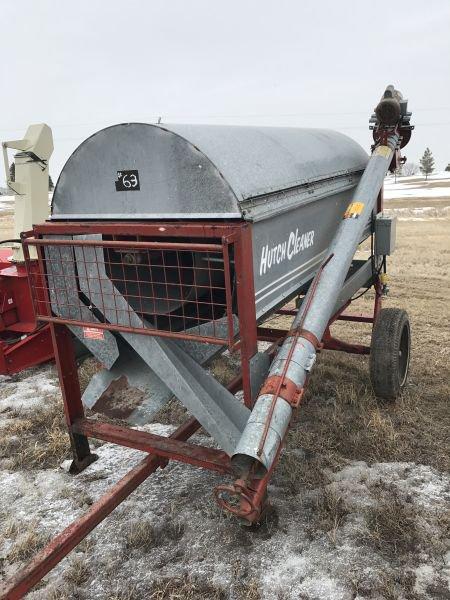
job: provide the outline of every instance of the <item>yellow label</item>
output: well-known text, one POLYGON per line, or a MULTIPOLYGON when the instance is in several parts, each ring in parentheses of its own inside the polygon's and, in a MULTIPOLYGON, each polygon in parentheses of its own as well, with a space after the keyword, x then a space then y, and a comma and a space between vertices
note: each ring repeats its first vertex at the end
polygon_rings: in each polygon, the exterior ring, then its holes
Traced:
POLYGON ((381 156, 385 158, 388 158, 391 152, 391 148, 388 146, 380 145, 382 146, 379 146, 375 149, 374 154, 377 155, 381 156))
POLYGON ((358 218, 359 216, 362 212, 364 208, 364 203, 358 202, 352 202, 348 207, 344 214, 344 219, 351 218, 358 218))

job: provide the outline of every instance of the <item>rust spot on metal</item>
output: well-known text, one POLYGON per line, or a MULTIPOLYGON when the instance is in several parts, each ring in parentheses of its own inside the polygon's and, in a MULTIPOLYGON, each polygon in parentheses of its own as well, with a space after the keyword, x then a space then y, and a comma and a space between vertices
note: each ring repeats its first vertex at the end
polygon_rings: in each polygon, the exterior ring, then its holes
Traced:
POLYGON ((275 375, 268 378, 261 389, 260 394, 276 395, 278 391, 277 397, 280 397, 290 404, 293 408, 297 408, 299 405, 304 392, 303 388, 298 388, 296 384, 286 377, 282 378, 283 377, 275 375))
POLYGON ((111 382, 99 398, 93 408, 95 412, 101 413, 109 417, 126 420, 133 412, 137 408, 141 405, 146 396, 145 392, 135 387, 130 386, 127 377, 123 375, 111 382))

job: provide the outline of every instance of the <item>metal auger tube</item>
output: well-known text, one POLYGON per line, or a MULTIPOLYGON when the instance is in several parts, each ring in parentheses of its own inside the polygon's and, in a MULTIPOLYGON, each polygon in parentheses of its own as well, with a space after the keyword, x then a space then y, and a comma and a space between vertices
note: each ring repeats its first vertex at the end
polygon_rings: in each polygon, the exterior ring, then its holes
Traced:
POLYGON ((324 262, 316 275, 293 323, 291 332, 279 350, 272 364, 267 378, 232 457, 232 464, 242 478, 249 473, 253 476, 260 477, 270 470, 288 428, 293 409, 299 402, 308 376, 316 358, 316 350, 324 334, 363 232, 371 215, 394 153, 398 147, 400 137, 395 127, 383 139, 384 143, 376 146, 330 246, 324 262))

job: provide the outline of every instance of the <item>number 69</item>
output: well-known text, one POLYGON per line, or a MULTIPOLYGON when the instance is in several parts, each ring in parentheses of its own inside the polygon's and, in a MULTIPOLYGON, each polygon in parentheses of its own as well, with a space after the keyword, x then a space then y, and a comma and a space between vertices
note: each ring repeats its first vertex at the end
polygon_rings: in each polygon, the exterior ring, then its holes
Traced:
POLYGON ((136 175, 132 174, 130 175, 124 175, 123 178, 123 186, 126 188, 135 188, 137 185, 137 180, 136 175))

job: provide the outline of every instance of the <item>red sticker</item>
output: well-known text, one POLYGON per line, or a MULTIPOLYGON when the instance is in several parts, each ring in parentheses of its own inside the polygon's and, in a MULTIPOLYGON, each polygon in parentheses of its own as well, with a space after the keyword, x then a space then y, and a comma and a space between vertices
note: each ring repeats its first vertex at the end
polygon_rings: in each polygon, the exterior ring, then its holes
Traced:
POLYGON ((84 338, 89 339, 103 340, 104 338, 104 331, 101 329, 93 327, 83 327, 83 334, 84 338))

